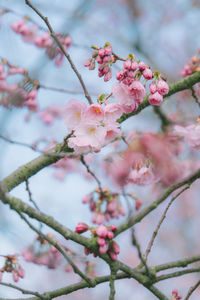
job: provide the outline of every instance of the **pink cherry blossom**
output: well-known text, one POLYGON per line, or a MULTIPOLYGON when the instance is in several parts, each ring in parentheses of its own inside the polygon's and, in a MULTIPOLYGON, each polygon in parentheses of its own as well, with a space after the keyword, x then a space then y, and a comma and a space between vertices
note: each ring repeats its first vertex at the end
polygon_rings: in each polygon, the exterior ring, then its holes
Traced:
POLYGON ((164 95, 168 94, 169 90, 169 87, 166 81, 165 81, 160 78, 158 81, 157 85, 157 89, 159 93, 159 94, 164 95))
POLYGON ((198 124, 192 124, 185 127, 184 126, 176 125, 174 127, 174 133, 180 136, 184 137, 184 138, 188 143, 191 147, 192 148, 197 149, 195 150, 200 150, 200 123, 196 123, 198 124))
POLYGON ((148 98, 149 103, 152 105, 158 106, 161 105, 162 101, 163 103, 163 97, 159 92, 155 92, 155 93, 150 95, 148 98))
POLYGON ((81 123, 82 119, 87 107, 86 104, 81 102, 77 100, 70 100, 67 104, 65 110, 65 112, 64 116, 66 124, 69 130, 73 130, 81 123))
POLYGON ((75 232, 80 234, 86 232, 88 230, 89 226, 86 224, 82 222, 79 222, 75 229, 75 232))

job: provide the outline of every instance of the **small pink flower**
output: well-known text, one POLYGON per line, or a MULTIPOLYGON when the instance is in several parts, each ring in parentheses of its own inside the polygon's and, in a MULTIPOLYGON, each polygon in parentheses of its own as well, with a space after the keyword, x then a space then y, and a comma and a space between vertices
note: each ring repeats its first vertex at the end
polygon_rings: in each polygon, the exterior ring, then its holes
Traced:
POLYGON ((163 98, 161 94, 157 92, 154 92, 156 93, 150 95, 148 99, 148 100, 151 105, 155 105, 158 106, 163 102, 163 98))
POLYGON ((86 224, 82 222, 79 222, 75 229, 75 232, 80 234, 86 232, 88 230, 89 226, 86 224))

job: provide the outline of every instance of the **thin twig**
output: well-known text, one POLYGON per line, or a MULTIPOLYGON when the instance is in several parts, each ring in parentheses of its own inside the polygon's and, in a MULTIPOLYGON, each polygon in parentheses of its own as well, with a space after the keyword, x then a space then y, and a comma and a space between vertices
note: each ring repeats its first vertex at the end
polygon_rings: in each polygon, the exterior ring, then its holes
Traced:
POLYGON ((192 293, 197 289, 200 284, 200 279, 194 286, 190 287, 190 288, 184 300, 188 300, 192 293))
POLYGON ((145 260, 147 260, 147 258, 151 250, 156 237, 161 226, 163 222, 166 217, 167 212, 174 200, 187 189, 191 186, 189 185, 188 185, 185 187, 173 197, 172 198, 169 202, 161 217, 161 218, 156 227, 155 231, 154 231, 151 239, 149 243, 146 251, 144 257, 145 260))
MULTIPOLYGON (((85 93, 81 91, 67 90, 69 89, 58 88, 47 86, 43 84, 40 84, 39 82, 38 88, 46 89, 49 90, 57 92, 65 93, 70 94, 83 94, 85 93)), ((97 97, 98 95, 99 94, 93 93, 89 92, 91 93, 89 94, 97 97)))
POLYGON ((94 172, 91 171, 88 164, 86 162, 83 155, 82 155, 80 159, 82 163, 86 168, 88 173, 91 174, 91 175, 95 180, 97 183, 99 187, 99 189, 102 195, 103 195, 103 191, 100 180, 98 179, 94 172))
POLYGON ((191 89, 192 95, 192 96, 197 104, 200 106, 200 102, 197 96, 193 87, 193 86, 189 89, 191 89))
POLYGON ((39 298, 44 300, 45 298, 46 300, 46 297, 42 295, 37 292, 35 292, 23 289, 17 286, 10 283, 0 282, 0 285, 15 289, 23 293, 24 294, 35 295, 33 296, 39 297, 39 298))
POLYGON ((132 234, 132 242, 133 244, 136 248, 138 253, 139 259, 140 259, 142 264, 144 265, 146 272, 147 276, 150 276, 150 272, 145 259, 144 258, 141 250, 140 245, 137 240, 135 235, 135 231, 133 227, 131 232, 132 234))
POLYGON ((47 17, 43 16, 39 10, 35 7, 33 5, 29 0, 25 0, 25 3, 36 12, 37 15, 44 21, 48 28, 50 32, 50 34, 62 52, 69 62, 73 70, 78 78, 81 85, 84 91, 85 96, 89 103, 90 104, 92 104, 93 103, 91 98, 88 92, 81 76, 73 62, 70 56, 65 50, 63 46, 53 29, 49 22, 47 17))
POLYGON ((29 182, 27 178, 25 181, 26 185, 26 190, 28 193, 29 197, 29 201, 33 203, 34 207, 40 211, 40 210, 37 204, 33 199, 32 197, 32 193, 29 186, 29 182))
POLYGON ((79 269, 73 262, 69 256, 59 245, 56 241, 50 238, 46 235, 44 234, 39 230, 34 227, 26 218, 20 211, 17 211, 17 212, 20 216, 27 224, 27 225, 41 237, 49 242, 49 244, 53 245, 63 256, 72 267, 75 273, 77 274, 88 283, 89 283, 90 286, 93 286, 93 281, 89 278, 82 272, 79 269))

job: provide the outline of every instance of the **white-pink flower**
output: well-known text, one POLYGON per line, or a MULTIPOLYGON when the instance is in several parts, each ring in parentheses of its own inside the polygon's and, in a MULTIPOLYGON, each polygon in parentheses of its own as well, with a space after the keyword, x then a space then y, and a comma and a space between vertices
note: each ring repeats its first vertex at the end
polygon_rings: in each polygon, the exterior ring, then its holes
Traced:
POLYGON ((81 102, 77 100, 70 100, 67 104, 65 110, 64 119, 65 117, 66 124, 69 130, 74 130, 81 122, 83 118, 83 116, 87 108, 86 104, 81 102))

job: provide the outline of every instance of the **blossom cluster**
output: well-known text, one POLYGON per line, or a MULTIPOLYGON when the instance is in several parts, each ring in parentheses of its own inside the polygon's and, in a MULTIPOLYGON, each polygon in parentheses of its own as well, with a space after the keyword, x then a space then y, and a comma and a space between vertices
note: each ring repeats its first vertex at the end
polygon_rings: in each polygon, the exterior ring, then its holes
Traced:
POLYGON ((65 120, 69 131, 73 132, 73 136, 68 139, 68 146, 73 149, 78 153, 93 151, 98 151, 103 146, 110 141, 119 136, 120 136, 121 132, 119 128, 119 124, 117 121, 122 114, 122 110, 120 105, 114 103, 106 104, 104 108, 98 104, 93 104, 87 107, 87 105, 79 101, 75 100, 72 100, 67 103, 65 113, 65 120))
MULTIPOLYGON (((91 229, 87 224, 80 222, 79 222, 75 229, 75 232, 80 234, 89 230, 90 230, 93 236, 93 238, 97 238, 98 250, 101 255, 108 253, 111 259, 115 261, 116 259, 117 261, 117 257, 120 252, 120 248, 118 244, 114 241, 112 240, 114 237, 114 233, 117 229, 115 225, 107 226, 106 226, 102 224, 98 226, 95 228, 91 227, 91 229)), ((91 253, 86 247, 85 250, 85 254, 87 255, 91 253)))
POLYGON ((182 69, 181 74, 184 78, 185 77, 194 73, 198 71, 200 71, 200 57, 199 59, 200 49, 197 54, 196 54, 189 60, 188 61, 185 65, 183 71, 182 69))
MULTIPOLYGON (((49 268, 51 269, 55 269, 61 262, 62 258, 61 254, 55 247, 51 245, 44 239, 38 236, 35 241, 33 245, 31 245, 23 250, 22 253, 23 258, 28 262, 32 262, 39 265, 45 265, 49 268)), ((47 235, 52 238, 52 235, 47 235)))
POLYGON ((185 138, 183 139, 189 144, 191 148, 198 150, 200 150, 200 123, 198 120, 196 124, 192 124, 187 126, 175 125, 174 127, 174 131, 175 135, 185 138))
POLYGON ((178 292, 176 289, 172 291, 172 296, 171 300, 178 300, 182 299, 182 296, 178 294, 178 292))
POLYGON ((10 86, 7 82, 7 77, 11 75, 14 75, 18 74, 22 75, 26 77, 27 71, 21 67, 17 67, 8 63, 8 62, 4 60, 3 59, 1 64, 0 62, 0 92, 2 92, 2 97, 0 101, 0 104, 6 107, 21 107, 26 106, 29 110, 34 112, 38 111, 38 107, 37 94, 38 90, 35 87, 31 87, 31 90, 27 91, 26 90, 24 86, 19 84, 10 84, 10 86))
MULTIPOLYGON (((61 65, 63 61, 64 55, 61 50, 57 47, 56 43, 51 39, 50 35, 47 31, 41 35, 39 35, 38 31, 39 27, 37 25, 33 25, 29 26, 27 23, 28 19, 21 19, 15 23, 11 24, 11 29, 18 34, 20 34, 24 42, 31 43, 38 47, 38 48, 42 48, 46 49, 46 53, 50 59, 52 59, 56 58, 55 63, 58 67, 61 65)), ((71 46, 72 42, 71 37, 68 35, 63 35, 59 33, 56 34, 58 38, 65 50, 68 50, 69 46, 71 46)))
POLYGON ((145 133, 139 135, 132 140, 129 141, 129 147, 124 152, 120 152, 119 155, 112 156, 111 158, 104 161, 104 168, 107 175, 111 176, 111 177, 117 185, 121 187, 131 183, 143 186, 159 182, 166 186, 179 181, 190 174, 193 170, 191 164, 179 160, 177 156, 183 151, 183 148, 178 141, 174 134, 165 133, 161 134, 145 133))
POLYGON ((85 67, 89 67, 89 70, 94 70, 95 68, 95 62, 97 62, 99 66, 98 67, 98 76, 100 77, 104 77, 104 81, 106 82, 110 80, 112 77, 112 73, 111 68, 112 64, 116 61, 115 57, 112 54, 112 46, 109 44, 111 43, 106 43, 103 49, 95 46, 92 47, 96 50, 93 53, 92 58, 85 61, 84 65, 85 67))
POLYGON ((18 261, 17 255, 9 255, 5 256, 5 261, 4 265, 0 270, 0 281, 2 280, 2 276, 4 272, 12 273, 13 280, 16 282, 18 282, 19 278, 24 278, 25 273, 24 270, 21 266, 18 261))
POLYGON ((126 213, 120 202, 118 193, 113 193, 106 188, 104 188, 101 192, 98 187, 93 193, 91 193, 86 195, 82 200, 83 203, 88 203, 89 205, 90 211, 93 213, 92 218, 92 222, 96 224, 102 224, 114 218, 119 218, 121 214, 123 217, 126 213))

